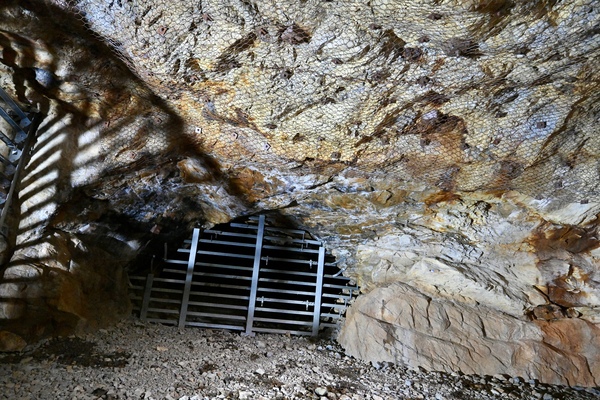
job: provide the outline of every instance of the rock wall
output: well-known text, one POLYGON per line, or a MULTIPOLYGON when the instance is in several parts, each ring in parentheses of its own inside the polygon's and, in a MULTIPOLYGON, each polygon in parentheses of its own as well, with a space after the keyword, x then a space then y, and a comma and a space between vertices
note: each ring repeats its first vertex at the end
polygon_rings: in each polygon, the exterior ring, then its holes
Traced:
POLYGON ((223 223, 237 216, 263 211, 286 218, 327 241, 343 269, 361 285, 363 294, 352 307, 339 339, 350 354, 374 361, 387 360, 434 369, 494 374, 505 373, 557 383, 598 385, 599 360, 597 355, 599 243, 598 239, 600 138, 597 134, 599 86, 597 68, 600 15, 592 2, 514 1, 207 1, 51 1, 8 2, 2 9, 0 82, 20 100, 47 113, 20 197, 21 223, 11 262, 4 268, 0 286, 4 327, 27 338, 51 331, 69 330, 85 321, 93 326, 127 311, 122 269, 139 254, 160 252, 160 242, 184 235, 191 226, 223 223), (51 316, 37 325, 29 316, 35 313, 51 316), (37 69, 52 77, 50 83, 38 81, 37 69), (112 261, 94 264, 97 253, 112 261), (98 302, 112 306, 97 311, 98 302))

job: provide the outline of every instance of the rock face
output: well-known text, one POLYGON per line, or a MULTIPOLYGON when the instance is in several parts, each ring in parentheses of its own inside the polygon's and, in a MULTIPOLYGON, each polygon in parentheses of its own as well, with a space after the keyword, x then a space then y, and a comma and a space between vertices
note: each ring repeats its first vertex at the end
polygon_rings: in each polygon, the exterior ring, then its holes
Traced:
POLYGON ((345 272, 359 283, 363 293, 352 307, 339 339, 349 353, 370 360, 387 360, 434 369, 494 374, 507 373, 557 383, 598 385, 600 362, 597 353, 600 295, 598 223, 600 137, 597 133, 600 90, 597 69, 599 12, 592 2, 513 1, 238 1, 167 2, 159 1, 12 1, 0 8, 0 83, 19 100, 47 114, 20 192, 17 237, 0 281, 0 326, 26 338, 104 324, 128 312, 124 269, 139 255, 160 253, 162 243, 186 235, 190 226, 210 226, 247 214, 266 212, 285 218, 326 241, 345 272))
POLYGON ((392 362, 429 369, 493 375, 501 373, 513 376, 534 376, 541 380, 561 384, 598 386, 600 331, 596 325, 578 318, 570 319, 553 318, 549 321, 537 321, 533 323, 515 318, 486 306, 461 304, 438 298, 432 298, 403 283, 395 283, 376 289, 358 299, 349 313, 340 339, 350 353, 367 360, 392 362), (565 344, 565 335, 570 340, 565 344))

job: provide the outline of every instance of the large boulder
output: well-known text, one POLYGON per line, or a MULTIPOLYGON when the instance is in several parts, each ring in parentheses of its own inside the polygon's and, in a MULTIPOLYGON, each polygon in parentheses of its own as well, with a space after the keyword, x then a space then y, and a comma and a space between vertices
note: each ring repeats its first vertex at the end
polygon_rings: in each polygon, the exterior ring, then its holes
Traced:
POLYGON ((598 364, 595 349, 600 318, 598 216, 600 212, 597 119, 600 105, 597 74, 599 10, 586 2, 434 1, 187 1, 14 0, 0 7, 0 41, 4 56, 0 69, 0 83, 19 100, 47 114, 20 192, 20 225, 11 260, 5 265, 0 283, 3 299, 0 324, 26 337, 103 323, 127 311, 124 268, 141 253, 160 253, 163 241, 185 236, 192 226, 209 226, 260 211, 273 213, 325 240, 346 274, 360 284, 363 293, 352 307, 339 340, 351 354, 372 360, 389 360, 426 368, 481 373, 507 373, 567 384, 598 385, 598 364), (94 311, 97 304, 111 304, 103 312, 94 311))

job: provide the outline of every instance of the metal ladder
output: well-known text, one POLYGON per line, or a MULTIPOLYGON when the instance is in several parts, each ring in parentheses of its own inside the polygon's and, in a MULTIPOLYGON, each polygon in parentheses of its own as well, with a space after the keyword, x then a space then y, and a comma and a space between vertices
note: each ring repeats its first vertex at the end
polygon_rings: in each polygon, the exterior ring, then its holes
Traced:
POLYGON ((29 158, 35 135, 36 130, 41 118, 38 113, 25 113, 0 86, 0 89, 0 132, 0 205, 1 209, 0 220, 0 232, 5 238, 9 235, 7 221, 13 198, 17 191, 23 170, 29 158))
POLYGON ((349 278, 341 276, 333 263, 329 262, 322 242, 308 238, 305 231, 267 226, 263 215, 243 223, 232 223, 225 229, 195 229, 192 238, 173 255, 164 258, 164 265, 158 275, 152 273, 145 276, 131 276, 131 280, 135 282, 133 300, 139 304, 140 319, 173 325, 236 330, 252 336, 255 332, 285 333, 316 336, 323 327, 335 327, 359 288, 350 284, 349 278))

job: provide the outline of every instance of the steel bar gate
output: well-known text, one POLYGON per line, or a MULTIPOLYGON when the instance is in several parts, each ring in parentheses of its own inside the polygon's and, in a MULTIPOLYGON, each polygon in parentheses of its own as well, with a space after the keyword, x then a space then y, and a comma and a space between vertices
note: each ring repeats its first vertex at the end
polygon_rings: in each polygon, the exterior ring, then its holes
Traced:
POLYGON ((139 314, 141 319, 175 325, 237 330, 249 335, 258 332, 290 333, 300 335, 317 335, 322 327, 335 327, 358 288, 349 284, 350 280, 340 274, 334 263, 329 262, 322 242, 308 238, 305 231, 267 226, 264 215, 242 223, 232 223, 223 229, 194 230, 192 238, 173 254, 165 254, 161 270, 144 276, 132 276, 131 280, 136 283, 132 299, 139 304, 139 314))
POLYGON ((8 237, 7 220, 12 200, 16 192, 23 169, 28 160, 33 143, 34 134, 40 119, 39 114, 25 113, 1 87, 0 89, 0 204, 1 209, 0 218, 0 232, 3 236, 8 237))

